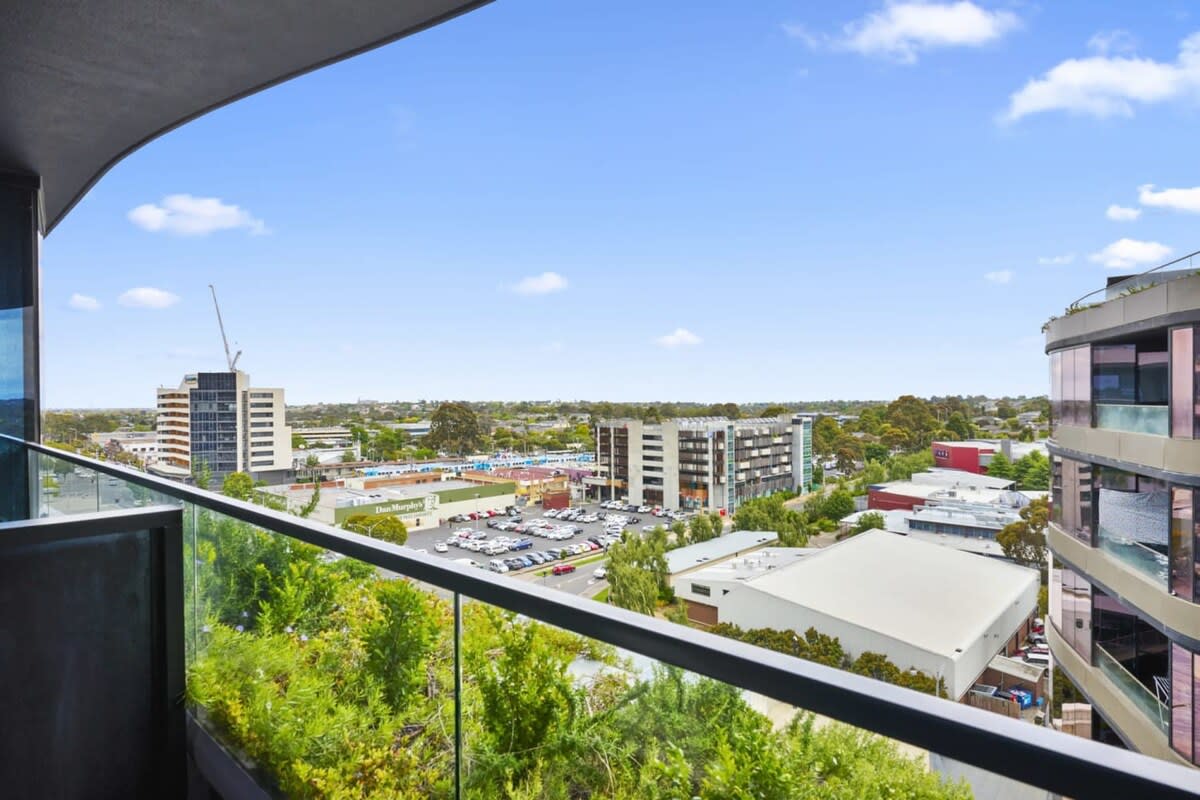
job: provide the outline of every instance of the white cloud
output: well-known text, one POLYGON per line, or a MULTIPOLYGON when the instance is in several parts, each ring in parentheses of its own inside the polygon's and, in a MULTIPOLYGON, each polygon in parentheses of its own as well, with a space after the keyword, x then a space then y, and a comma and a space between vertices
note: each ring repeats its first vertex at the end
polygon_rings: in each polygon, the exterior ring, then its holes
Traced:
POLYGON ((225 203, 219 198, 196 197, 189 194, 173 194, 163 198, 161 204, 143 204, 129 211, 127 217, 135 225, 151 232, 165 232, 185 236, 200 236, 222 230, 245 229, 252 234, 263 234, 268 232, 264 222, 238 206, 225 203))
POLYGON ((1114 53, 1132 53, 1136 48, 1136 39, 1127 31, 1120 29, 1098 32, 1089 39, 1087 46, 1090 51, 1102 56, 1114 53))
POLYGON ((524 295, 541 295, 564 290, 568 287, 568 281, 556 272, 548 271, 535 276, 525 277, 511 288, 514 292, 524 295))
POLYGON ((1010 283, 1015 274, 1010 270, 999 270, 985 273, 984 278, 991 283, 1000 284, 1006 284, 1010 283))
POLYGON ((816 37, 801 26, 784 25, 786 34, 814 48, 827 44, 835 49, 849 50, 863 55, 885 57, 904 63, 914 63, 921 52, 938 48, 982 46, 1019 27, 1020 19, 1011 12, 1003 10, 990 11, 966 0, 949 3, 923 2, 889 2, 880 10, 845 25, 839 37, 816 37))
POLYGON ((1070 253, 1061 255, 1048 257, 1039 257, 1038 262, 1040 265, 1055 266, 1065 265, 1073 262, 1075 258, 1075 253, 1070 253))
POLYGON ((1167 260, 1172 252, 1172 248, 1157 242, 1136 240, 1127 238, 1123 238, 1110 244, 1100 251, 1089 256, 1090 260, 1110 268, 1129 268, 1141 265, 1153 264, 1167 260))
POLYGON ((1142 213, 1141 209, 1120 206, 1113 204, 1106 209, 1106 216, 1109 220, 1116 221, 1133 221, 1138 219, 1142 213))
POLYGON ((72 293, 68 301, 68 306, 73 309, 83 311, 96 311, 100 309, 101 305, 97 299, 93 297, 77 293, 72 293))
POLYGON ((128 307, 158 309, 165 309, 177 303, 180 298, 176 295, 164 290, 148 287, 131 288, 118 297, 118 303, 128 307))
POLYGON ((1012 94, 1008 108, 1000 120, 1006 122, 1013 122, 1031 114, 1058 110, 1098 117, 1133 116, 1135 104, 1150 104, 1196 96, 1200 87, 1200 33, 1194 33, 1181 42, 1179 55, 1174 62, 1161 62, 1146 58, 1098 56, 1065 60, 1012 94))
POLYGON ((1156 192, 1153 185, 1148 184, 1139 187, 1139 202, 1146 206, 1165 208, 1193 213, 1200 213, 1200 187, 1177 189, 1164 189, 1156 192))
POLYGON ((657 338, 656 341, 660 346, 668 348, 675 348, 683 346, 692 346, 700 344, 702 340, 700 337, 684 328, 681 327, 676 329, 671 333, 657 338))

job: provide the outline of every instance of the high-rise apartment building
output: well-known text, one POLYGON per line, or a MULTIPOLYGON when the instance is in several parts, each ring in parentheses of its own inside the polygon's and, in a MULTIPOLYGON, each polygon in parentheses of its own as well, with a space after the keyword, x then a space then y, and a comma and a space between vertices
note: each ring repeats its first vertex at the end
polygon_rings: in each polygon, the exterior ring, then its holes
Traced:
POLYGON ((240 471, 263 477, 291 470, 291 429, 286 423, 284 389, 251 387, 248 375, 242 371, 187 374, 177 389, 159 388, 157 392, 159 459, 153 470, 173 477, 185 478, 203 461, 216 481, 233 472, 240 471))
POLYGON ((596 425, 598 481, 603 497, 626 498, 629 503, 662 506, 676 509, 732 512, 745 500, 783 490, 808 492, 812 483, 812 420, 805 417, 786 417, 732 420, 724 417, 676 418, 654 424, 632 419, 605 420, 596 425))
POLYGON ((1051 366, 1052 439, 1052 516, 1046 539, 1052 554, 1048 639, 1055 663, 1093 704, 1093 736, 1169 760, 1200 765, 1200 529, 1197 505, 1200 489, 1200 277, 1192 271, 1173 274, 1159 273, 1110 285, 1102 298, 1048 324, 1045 343, 1051 366))

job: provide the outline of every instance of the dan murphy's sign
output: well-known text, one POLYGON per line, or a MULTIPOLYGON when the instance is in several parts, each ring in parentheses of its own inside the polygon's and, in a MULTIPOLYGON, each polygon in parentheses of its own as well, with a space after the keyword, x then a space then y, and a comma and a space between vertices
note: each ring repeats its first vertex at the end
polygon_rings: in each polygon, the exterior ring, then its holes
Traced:
POLYGON ((339 507, 335 508, 335 523, 339 524, 351 516, 362 514, 390 514, 400 516, 411 516, 432 513, 438 504, 438 495, 430 494, 421 497, 352 506, 339 507))

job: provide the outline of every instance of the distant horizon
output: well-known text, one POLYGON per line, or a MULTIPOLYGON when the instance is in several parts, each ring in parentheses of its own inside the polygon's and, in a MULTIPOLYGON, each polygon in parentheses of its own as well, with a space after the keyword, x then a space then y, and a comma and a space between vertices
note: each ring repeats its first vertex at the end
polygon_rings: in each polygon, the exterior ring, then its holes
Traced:
MULTIPOLYGON (((797 401, 775 400, 740 401, 725 399, 717 401, 676 399, 670 400, 557 399, 536 398, 512 400, 456 398, 445 398, 422 401, 427 405, 435 405, 448 402, 463 402, 473 404, 504 404, 531 403, 535 404, 608 403, 624 405, 677 405, 704 406, 719 402, 732 402, 739 406, 768 406, 772 405, 797 406, 793 410, 799 412, 805 411, 799 406, 822 403, 835 404, 842 403, 887 405, 904 394, 895 397, 864 399, 842 398, 797 401)), ((350 401, 285 402, 288 408, 371 404, 384 405, 417 404, 423 400, 405 400, 358 399, 350 401)), ((59 406, 42 408, 42 412, 103 411, 154 411, 155 405, 142 406, 59 406)), ((934 397, 983 398, 989 401, 1013 400, 1026 401, 1048 398, 1048 393, 1039 395, 1012 395, 957 394, 913 395, 928 401, 934 397)))

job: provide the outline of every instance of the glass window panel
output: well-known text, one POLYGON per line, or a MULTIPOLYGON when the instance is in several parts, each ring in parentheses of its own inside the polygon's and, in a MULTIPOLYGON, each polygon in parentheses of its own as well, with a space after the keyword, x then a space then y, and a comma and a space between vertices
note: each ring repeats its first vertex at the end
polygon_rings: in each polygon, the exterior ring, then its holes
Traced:
POLYGON ((1169 395, 1168 364, 1168 354, 1164 351, 1154 351, 1150 352, 1139 352, 1137 360, 1138 369, 1137 380, 1137 402, 1143 404, 1167 404, 1169 395))
POLYGON ((1084 346, 1075 349, 1074 382, 1074 424, 1081 426, 1091 426, 1091 346, 1084 346))
POLYGON ((1175 328, 1171 333, 1171 435, 1176 438, 1190 439, 1194 437, 1195 373, 1195 355, 1194 351, 1195 335, 1194 328, 1175 328))
POLYGON ((1075 425, 1075 406, 1074 402, 1075 386, 1074 376, 1075 372, 1075 363, 1074 350, 1067 350, 1062 352, 1061 377, 1062 385, 1061 398, 1062 396, 1061 423, 1068 425, 1075 425))
POLYGON ((1059 631, 1067 642, 1081 657, 1090 662, 1092 657, 1092 590, 1089 582, 1069 569, 1063 568, 1061 572, 1061 589, 1059 601, 1061 607, 1062 623, 1059 631))
POLYGON ((1100 470, 1100 488, 1098 494, 1098 546, 1127 565, 1157 582, 1165 589, 1168 585, 1168 545, 1171 511, 1170 494, 1164 482, 1103 466, 1100 470))
POLYGON ((1171 744, 1174 749, 1190 761, 1193 757, 1193 728, 1194 722, 1193 699, 1193 657, 1189 651, 1177 644, 1171 643, 1171 744))
POLYGON ((1193 584, 1195 568, 1194 547, 1195 540, 1194 521, 1194 491, 1186 488, 1173 488, 1169 555, 1170 559, 1170 591, 1178 596, 1189 601, 1194 601, 1193 584))
POLYGON ((1063 375, 1062 352, 1052 352, 1050 356, 1050 376, 1051 422, 1052 428, 1061 423, 1063 412, 1063 389, 1062 385, 1063 375))
POLYGON ((1093 360, 1093 369, 1092 384, 1096 401, 1100 403, 1126 403, 1131 404, 1137 402, 1137 353, 1135 345, 1097 345, 1092 348, 1093 360))

